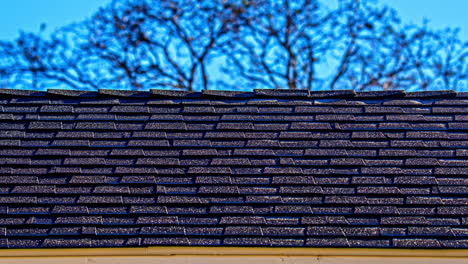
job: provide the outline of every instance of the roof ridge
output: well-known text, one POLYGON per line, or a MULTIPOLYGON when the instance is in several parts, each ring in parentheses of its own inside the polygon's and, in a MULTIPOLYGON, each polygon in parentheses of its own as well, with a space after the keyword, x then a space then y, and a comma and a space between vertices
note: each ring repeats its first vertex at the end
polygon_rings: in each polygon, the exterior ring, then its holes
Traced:
POLYGON ((358 92, 350 90, 312 91, 304 89, 297 89, 293 90, 287 89, 254 89, 254 91, 216 90, 192 91, 153 89, 146 91, 125 90, 113 89, 100 89, 96 91, 80 90, 50 89, 46 91, 1 88, 0 91, 0 97, 7 96, 36 97, 96 97, 100 96, 109 97, 157 97, 196 98, 208 97, 227 98, 260 98, 264 97, 283 98, 378 98, 425 98, 436 97, 440 98, 453 97, 468 97, 468 93, 451 90, 424 91, 408 92, 401 90, 379 91, 370 91, 358 92))

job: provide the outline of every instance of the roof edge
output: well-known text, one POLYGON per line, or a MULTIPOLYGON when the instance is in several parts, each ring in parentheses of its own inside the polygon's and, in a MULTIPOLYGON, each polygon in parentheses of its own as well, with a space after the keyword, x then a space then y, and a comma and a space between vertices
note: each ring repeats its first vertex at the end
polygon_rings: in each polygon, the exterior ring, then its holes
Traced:
POLYGON ((0 250, 0 258, 23 257, 75 257, 86 256, 90 257, 95 256, 165 256, 262 256, 326 256, 335 257, 339 256, 344 257, 439 257, 462 258, 468 257, 468 249, 407 249, 377 248, 310 248, 258 247, 187 247, 161 246, 159 247, 123 248, 68 248, 46 249, 4 249, 0 250))
POLYGON ((99 97, 116 97, 133 98, 150 97, 189 98, 218 98, 233 99, 258 98, 306 98, 310 99, 339 98, 358 98, 362 99, 385 98, 448 98, 459 97, 468 98, 468 92, 457 92, 453 90, 407 92, 401 90, 356 92, 352 90, 314 91, 299 89, 294 90, 284 89, 256 89, 253 91, 215 90, 206 90, 199 92, 176 90, 150 89, 149 91, 117 90, 119 89, 100 89, 96 91, 53 89, 49 89, 45 91, 14 89, 6 89, 4 88, 0 90, 0 97, 76 97, 80 98, 99 97))

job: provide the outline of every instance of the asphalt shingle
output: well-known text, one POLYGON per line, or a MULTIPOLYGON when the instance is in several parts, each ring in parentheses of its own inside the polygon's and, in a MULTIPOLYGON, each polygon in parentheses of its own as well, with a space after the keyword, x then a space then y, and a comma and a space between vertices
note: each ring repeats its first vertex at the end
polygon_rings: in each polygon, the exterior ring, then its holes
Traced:
POLYGON ((467 162, 468 146, 466 99, 453 91, 406 93, 395 91, 355 93, 351 91, 312 92, 304 90, 257 90, 253 93, 220 91, 189 92, 153 90, 149 92, 102 90, 98 92, 50 90, 46 93, 2 90, 8 100, 1 101, 0 146, 0 231, 5 237, 0 240, 0 248, 61 247, 113 247, 158 245, 332 247, 455 248, 467 248, 468 200, 467 162))

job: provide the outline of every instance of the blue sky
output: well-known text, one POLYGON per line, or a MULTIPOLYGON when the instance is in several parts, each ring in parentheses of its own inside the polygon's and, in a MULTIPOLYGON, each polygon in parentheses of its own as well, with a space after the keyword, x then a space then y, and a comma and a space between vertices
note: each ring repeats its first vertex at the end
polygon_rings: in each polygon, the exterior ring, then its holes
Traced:
MULTIPOLYGON (((109 0, 0 0, 0 23, 3 27, 0 31, 0 40, 11 40, 15 38, 20 30, 38 32, 41 23, 45 22, 48 26, 47 30, 50 31, 63 25, 78 21, 93 14, 99 7, 109 2, 109 0)), ((427 18, 431 20, 433 26, 437 28, 452 27, 460 27, 462 30, 462 39, 468 40, 468 21, 467 17, 468 5, 468 0, 381 0, 381 2, 389 5, 395 7, 405 21, 412 22, 421 22, 423 18, 427 18)))
POLYGON ((0 0, 0 23, 3 27, 0 31, 0 40, 10 40, 16 38, 20 30, 36 32, 39 30, 41 23, 46 23, 49 32, 58 27, 82 20, 83 18, 91 16, 99 7, 109 2, 109 0, 0 0))
POLYGON ((463 40, 468 41, 468 20, 467 16, 468 8, 468 0, 381 0, 381 2, 393 7, 396 9, 404 21, 418 23, 422 21, 425 18, 429 19, 431 23, 430 24, 436 28, 457 27, 461 29, 461 36, 463 40))

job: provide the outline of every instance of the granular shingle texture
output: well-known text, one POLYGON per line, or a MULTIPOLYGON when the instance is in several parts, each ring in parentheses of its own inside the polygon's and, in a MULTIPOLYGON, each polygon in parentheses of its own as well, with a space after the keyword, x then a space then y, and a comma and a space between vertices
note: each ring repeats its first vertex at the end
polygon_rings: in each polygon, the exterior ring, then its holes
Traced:
POLYGON ((2 248, 55 247, 112 247, 170 245, 235 246, 438 248, 467 248, 468 216, 468 94, 451 92, 357 92, 349 91, 311 92, 303 90, 259 90, 252 92, 213 91, 199 92, 181 92, 154 90, 145 92, 110 90, 91 92, 52 90, 45 92, 9 90, 2 89, 0 93, 0 237, 2 248))

